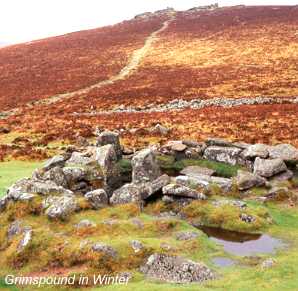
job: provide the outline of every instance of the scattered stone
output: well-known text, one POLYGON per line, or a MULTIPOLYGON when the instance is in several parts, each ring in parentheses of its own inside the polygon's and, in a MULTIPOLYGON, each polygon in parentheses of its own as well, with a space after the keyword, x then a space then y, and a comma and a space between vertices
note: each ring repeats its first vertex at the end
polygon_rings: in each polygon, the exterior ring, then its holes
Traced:
POLYGON ((271 177, 277 174, 282 172, 287 171, 287 167, 283 160, 279 159, 272 159, 270 160, 266 159, 262 159, 258 157, 257 157, 254 164, 254 173, 261 176, 266 177, 271 177))
POLYGON ((120 160, 122 157, 122 152, 119 138, 119 134, 109 131, 105 131, 101 133, 100 133, 98 137, 97 136, 97 141, 96 145, 98 146, 113 145, 117 158, 117 160, 120 160))
POLYGON ((247 205, 244 201, 238 200, 233 200, 224 199, 220 200, 217 200, 212 202, 212 204, 216 207, 221 207, 227 205, 229 205, 237 207, 241 209, 245 209, 247 206, 247 205))
POLYGON ((7 236, 8 240, 10 240, 15 236, 21 234, 23 231, 22 222, 19 220, 15 220, 17 221, 12 222, 9 227, 7 232, 7 236))
POLYGON ((9 200, 8 196, 7 195, 1 198, 0 199, 0 213, 4 211, 6 208, 7 204, 9 200))
POLYGON ((257 187, 265 185, 266 181, 264 178, 256 174, 251 173, 246 171, 240 170, 238 170, 236 180, 237 185, 239 190, 245 190, 249 189, 253 187, 257 187))
POLYGON ((98 252, 102 253, 108 257, 110 257, 114 259, 117 258, 118 254, 116 250, 110 246, 107 245, 102 243, 96 243, 91 247, 94 252, 98 252))
POLYGON ((152 150, 150 149, 144 149, 136 154, 133 158, 132 161, 132 182, 135 183, 141 183, 155 180, 156 179, 161 176, 161 172, 154 155, 152 150))
POLYGON ((96 189, 98 190, 91 191, 85 194, 85 197, 90 203, 94 209, 100 209, 107 206, 108 204, 108 197, 106 191, 103 189, 96 189))
POLYGON ((240 213, 240 219, 245 222, 247 223, 251 223, 255 222, 255 217, 253 217, 253 216, 242 213, 241 215, 240 213))
POLYGON ((46 210, 45 212, 49 219, 59 219, 64 220, 68 218, 70 214, 71 214, 77 210, 78 208, 77 202, 74 196, 70 195, 68 196, 65 195, 61 196, 51 196, 47 198, 43 201, 43 209, 47 209, 46 210))
POLYGON ((215 279, 215 275, 208 267, 201 263, 197 263, 180 257, 172 256, 164 254, 152 254, 148 259, 145 265, 141 267, 141 271, 150 278, 170 283, 183 283, 202 282, 208 280, 215 279))
POLYGON ((33 231, 31 227, 24 227, 23 232, 23 237, 19 244, 17 248, 18 252, 22 252, 31 241, 32 241, 33 231))
POLYGON ((270 190, 269 190, 268 194, 265 195, 266 200, 283 200, 289 197, 290 193, 289 189, 286 187, 274 187, 270 190))
POLYGON ((256 144, 254 145, 250 145, 243 153, 243 155, 244 157, 249 159, 258 157, 262 158, 266 158, 269 156, 268 147, 267 145, 261 144, 256 144))
POLYGON ((171 130, 166 127, 159 124, 158 124, 152 129, 152 133, 164 136, 168 134, 170 131, 171 130))
POLYGON ((144 224, 143 224, 142 220, 141 220, 138 218, 133 218, 131 221, 134 225, 141 229, 143 229, 144 228, 144 224))
POLYGON ((81 220, 76 226, 76 228, 80 229, 85 228, 95 227, 96 225, 95 223, 87 219, 83 219, 85 220, 81 220))
POLYGON ((163 195, 162 197, 162 201, 167 204, 168 204, 172 203, 176 201, 174 197, 172 196, 167 195, 163 195))
POLYGON ((206 198, 206 196, 202 193, 200 193, 192 189, 182 185, 176 184, 170 184, 168 185, 163 187, 162 190, 164 195, 168 195, 179 196, 196 199, 203 200, 207 199, 206 198))
POLYGON ((134 251, 136 253, 140 252, 144 247, 142 243, 140 241, 136 240, 132 240, 131 242, 130 240, 130 244, 134 251))
POLYGON ((180 241, 181 241, 191 240, 196 238, 200 235, 198 233, 189 231, 184 231, 186 232, 180 232, 176 234, 176 239, 180 241))
POLYGON ((276 260, 272 258, 267 258, 269 259, 264 260, 261 265, 261 267, 263 270, 271 268, 275 266, 277 262, 276 261, 276 260))
POLYGON ((184 175, 192 177, 196 177, 198 175, 204 175, 211 176, 215 174, 216 172, 217 171, 208 168, 197 166, 189 166, 185 168, 180 172, 180 173, 184 175))
POLYGON ((166 251, 169 251, 173 249, 172 246, 166 243, 161 243, 160 246, 160 248, 166 251))

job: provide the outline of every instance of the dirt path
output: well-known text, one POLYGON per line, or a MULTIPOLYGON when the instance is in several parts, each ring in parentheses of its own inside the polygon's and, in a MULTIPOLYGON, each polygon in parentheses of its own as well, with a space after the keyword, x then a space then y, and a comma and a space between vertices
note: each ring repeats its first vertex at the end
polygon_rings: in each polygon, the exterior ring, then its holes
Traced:
POLYGON ((51 104, 56 102, 62 99, 74 97, 76 95, 86 94, 92 90, 97 88, 97 89, 114 83, 115 82, 124 79, 137 70, 142 60, 146 55, 151 48, 154 42, 158 40, 158 35, 162 32, 167 29, 171 21, 173 21, 173 17, 172 19, 165 21, 162 26, 159 30, 155 31, 149 36, 147 38, 143 47, 135 51, 134 51, 128 64, 116 75, 107 80, 101 81, 85 88, 80 89, 72 92, 61 94, 50 97, 46 99, 35 102, 35 104, 51 104))
MULTIPOLYGON (((92 90, 98 88, 113 84, 115 82, 124 79, 137 70, 141 62, 151 48, 154 42, 156 42, 159 38, 159 34, 168 28, 169 24, 174 20, 174 16, 172 18, 164 22, 161 28, 154 32, 149 35, 146 39, 143 47, 133 52, 129 62, 118 74, 114 76, 109 79, 101 81, 90 86, 74 91, 56 95, 34 102, 30 102, 27 106, 31 106, 44 104, 47 105, 52 104, 63 99, 71 98, 77 95, 86 94, 92 90)), ((8 111, 0 112, 0 119, 4 119, 17 113, 19 108, 16 108, 8 111)))

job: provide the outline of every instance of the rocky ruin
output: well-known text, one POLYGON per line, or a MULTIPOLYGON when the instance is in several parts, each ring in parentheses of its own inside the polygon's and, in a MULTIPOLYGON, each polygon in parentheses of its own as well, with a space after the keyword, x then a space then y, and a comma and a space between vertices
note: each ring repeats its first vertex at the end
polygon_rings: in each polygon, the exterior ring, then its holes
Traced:
MULTIPOLYGON (((193 201, 208 201, 210 193, 216 189, 218 195, 234 195, 235 191, 244 198, 252 188, 261 187, 265 192, 258 200, 264 202, 281 197, 289 197, 290 189, 280 183, 288 182, 292 179, 298 163, 298 150, 289 144, 270 145, 233 142, 217 138, 210 138, 203 142, 187 140, 179 141, 170 141, 163 145, 154 145, 132 153, 120 145, 119 134, 111 131, 99 132, 96 143, 79 147, 69 146, 66 151, 48 160, 41 169, 35 170, 32 177, 19 180, 9 188, 6 194, 0 201, 0 212, 4 213, 14 203, 25 202, 29 205, 39 199, 41 203, 41 215, 45 215, 50 221, 67 221, 73 214, 84 210, 81 200, 91 209, 96 211, 116 205, 131 203, 137 205, 141 211, 146 204, 153 199, 162 201, 166 205, 176 203, 186 206, 193 201), (182 160, 215 162, 224 165, 239 167, 237 175, 230 177, 220 176, 216 170, 204 166, 192 165, 184 167, 180 172, 173 175, 165 172, 159 161, 165 160, 178 161, 182 160), (124 160, 131 166, 128 171, 121 170, 121 164, 124 160)), ((147 277, 171 283, 183 283, 200 282, 216 278, 215 273, 201 263, 195 262, 179 257, 155 253, 150 256, 140 269, 147 277)), ((221 199, 212 201, 211 205, 214 209, 227 206, 239 209, 239 221, 248 225, 255 223, 259 218, 246 212, 248 205, 240 200, 221 199)), ((7 234, 8 241, 20 234, 22 238, 16 250, 20 252, 29 244, 34 234, 32 228, 16 220, 9 227, 7 234)), ((87 240, 83 247, 89 246, 93 252, 103 253, 112 260, 117 260, 117 251, 110 246, 100 243, 90 244, 87 240)), ((177 240, 183 241, 195 239, 199 235, 194 232, 180 232, 175 235, 177 240)), ((87 219, 83 219, 74 227, 79 230, 86 228, 94 228, 97 224, 87 219)), ((135 253, 142 253, 143 247, 141 242, 134 240, 129 243, 135 253)), ((179 217, 179 219, 187 219, 184 213, 165 212, 158 215, 179 217)), ((195 218, 188 221, 195 225, 199 223, 195 218)), ((143 224, 135 219, 136 226, 142 228, 143 224)), ((107 221, 106 224, 113 225, 114 221, 107 221)))

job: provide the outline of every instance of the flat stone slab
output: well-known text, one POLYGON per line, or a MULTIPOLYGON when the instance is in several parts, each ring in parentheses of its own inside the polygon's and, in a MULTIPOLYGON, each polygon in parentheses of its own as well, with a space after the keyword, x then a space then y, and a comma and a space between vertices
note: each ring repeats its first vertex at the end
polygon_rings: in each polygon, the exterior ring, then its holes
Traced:
POLYGON ((205 167, 195 166, 189 166, 185 168, 180 172, 180 173, 184 175, 191 176, 189 177, 194 177, 198 175, 204 175, 211 176, 215 174, 216 172, 216 171, 205 167))

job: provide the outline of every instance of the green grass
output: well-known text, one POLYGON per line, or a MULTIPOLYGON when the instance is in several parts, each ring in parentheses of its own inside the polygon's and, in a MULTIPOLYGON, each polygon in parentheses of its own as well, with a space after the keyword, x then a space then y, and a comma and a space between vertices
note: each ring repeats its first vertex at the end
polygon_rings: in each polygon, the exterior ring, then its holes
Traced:
POLYGON ((10 187, 13 183, 22 178, 31 176, 31 175, 34 170, 42 165, 42 162, 31 162, 15 161, 11 161, 9 162, 1 162, 0 165, 0 197, 2 197, 5 193, 8 187, 10 187))
POLYGON ((159 156, 158 155, 157 160, 161 168, 166 171, 170 171, 178 173, 186 167, 189 166, 199 166, 208 168, 216 171, 216 174, 219 176, 228 178, 236 176, 239 169, 243 169, 243 167, 236 165, 235 166, 224 163, 206 160, 200 159, 184 159, 176 162, 172 156, 159 156))

